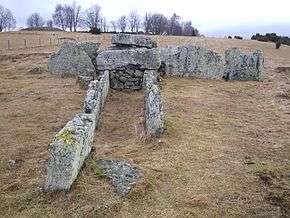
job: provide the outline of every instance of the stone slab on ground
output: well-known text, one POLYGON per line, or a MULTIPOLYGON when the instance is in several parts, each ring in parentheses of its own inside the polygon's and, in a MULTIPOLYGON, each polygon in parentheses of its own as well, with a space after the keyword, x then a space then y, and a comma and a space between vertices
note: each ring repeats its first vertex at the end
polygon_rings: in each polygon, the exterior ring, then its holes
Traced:
POLYGON ((109 181, 116 189, 117 193, 121 195, 121 196, 125 196, 128 195, 133 186, 140 180, 141 176, 140 170, 138 168, 131 165, 123 161, 111 160, 97 160, 96 163, 97 167, 100 168, 104 175, 109 181))

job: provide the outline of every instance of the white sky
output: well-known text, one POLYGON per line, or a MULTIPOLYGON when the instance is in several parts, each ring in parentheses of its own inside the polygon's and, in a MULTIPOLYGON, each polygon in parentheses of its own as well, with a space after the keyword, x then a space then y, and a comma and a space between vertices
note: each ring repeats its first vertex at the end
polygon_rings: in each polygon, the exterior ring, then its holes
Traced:
MULTIPOLYGON (((76 2, 82 6, 82 9, 86 9, 96 3, 100 5, 102 9, 102 14, 109 20, 114 20, 124 14, 128 14, 131 10, 135 9, 143 16, 147 11, 164 13, 162 14, 169 16, 175 12, 185 20, 191 20, 193 24, 203 33, 215 32, 222 29, 232 29, 239 26, 270 26, 277 25, 283 29, 285 27, 284 31, 290 35, 290 0, 277 0, 273 1, 263 0, 220 0, 76 0, 76 2)), ((74 0, 0 0, 0 4, 10 9, 16 15, 18 26, 25 26, 26 19, 32 12, 39 12, 44 18, 48 19, 52 14, 57 3, 70 3, 74 0)))

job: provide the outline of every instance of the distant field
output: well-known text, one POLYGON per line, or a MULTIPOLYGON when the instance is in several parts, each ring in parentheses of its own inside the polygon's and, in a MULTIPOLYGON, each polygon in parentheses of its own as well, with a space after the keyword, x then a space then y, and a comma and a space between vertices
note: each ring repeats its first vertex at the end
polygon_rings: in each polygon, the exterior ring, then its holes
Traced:
POLYGON ((46 194, 42 190, 45 178, 49 144, 54 136, 82 107, 85 91, 80 89, 76 84, 75 78, 58 78, 45 71, 49 55, 59 48, 55 45, 49 45, 50 37, 55 42, 59 37, 72 37, 79 41, 90 41, 101 42, 102 50, 110 45, 110 35, 95 36, 90 34, 70 33, 22 32, 0 33, 0 175, 0 217, 174 217, 289 217, 290 203, 290 134, 290 67, 290 47, 283 46, 277 51, 273 44, 247 40, 221 39, 211 38, 152 36, 160 46, 175 44, 190 44, 203 46, 223 54, 227 48, 237 47, 246 52, 252 52, 257 49, 262 50, 265 57, 265 82, 224 81, 189 78, 164 78, 160 84, 162 96, 165 102, 166 124, 167 128, 160 141, 144 142, 138 133, 138 126, 143 115, 144 96, 142 92, 129 93, 110 90, 102 117, 100 130, 96 132, 93 151, 69 193, 46 194), (144 175, 141 183, 136 186, 127 198, 121 198, 107 181, 97 175, 94 161, 99 158, 111 158, 125 160, 140 167, 144 175), (33 74, 28 71, 37 66, 44 68, 42 74, 33 74), (23 39, 28 40, 32 48, 23 48, 23 39), (9 51, 5 48, 8 38, 13 46, 9 51), (47 44, 37 47, 39 38, 47 44))

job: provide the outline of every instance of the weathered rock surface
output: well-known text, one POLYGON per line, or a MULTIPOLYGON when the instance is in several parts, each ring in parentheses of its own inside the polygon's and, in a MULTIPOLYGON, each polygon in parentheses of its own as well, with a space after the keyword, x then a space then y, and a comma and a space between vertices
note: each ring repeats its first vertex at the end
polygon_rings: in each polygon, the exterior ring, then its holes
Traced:
POLYGON ((99 71, 108 70, 120 70, 125 69, 129 66, 133 66, 137 69, 141 70, 152 69, 158 69, 160 66, 161 62, 160 61, 160 57, 159 52, 157 49, 153 49, 137 48, 139 49, 119 50, 109 50, 101 52, 97 57, 97 68, 99 71))
POLYGON ((145 125, 147 134, 152 137, 158 137, 163 133, 164 129, 164 122, 165 120, 164 115, 162 98, 160 94, 160 91, 157 85, 150 82, 151 83, 146 85, 145 102, 145 125))
POLYGON ((98 160, 96 163, 98 167, 102 170, 103 174, 107 177, 110 183, 115 187, 117 192, 122 196, 126 196, 130 191, 135 184, 140 180, 141 176, 141 174, 137 168, 127 163, 122 161, 110 160, 98 160))
POLYGON ((183 45, 181 46, 169 46, 165 48, 160 48, 160 53, 162 65, 163 70, 166 75, 179 76, 194 76, 204 78, 218 79, 222 79, 224 75, 224 65, 222 57, 219 54, 201 47, 189 45, 183 45))
POLYGON ((241 53, 239 49, 237 48, 230 48, 232 49, 228 49, 225 53, 226 67, 225 74, 228 80, 251 80, 262 81, 264 77, 264 59, 261 51, 257 51, 252 54, 248 55, 241 53))
POLYGON ((149 89, 152 85, 157 83, 158 72, 155 70, 147 70, 144 72, 143 81, 143 86, 145 89, 149 89))
POLYGON ((100 46, 100 43, 88 42, 81 42, 83 43, 78 43, 78 46, 85 51, 87 55, 91 58, 91 60, 95 67, 96 67, 96 58, 98 54, 98 50, 100 46))
POLYGON ((122 33, 118 34, 114 34, 112 37, 112 44, 114 44, 120 46, 131 46, 142 47, 151 48, 155 48, 157 47, 157 43, 151 39, 151 38, 139 35, 127 34, 122 33))
POLYGON ((89 114, 93 114, 95 118, 96 129, 97 128, 99 127, 100 117, 101 112, 104 106, 106 98, 108 93, 109 87, 109 71, 105 71, 100 75, 99 80, 92 81, 89 85, 84 103, 83 110, 83 112, 89 114))
POLYGON ((49 191, 62 190, 68 190, 76 178, 78 173, 82 166, 85 159, 91 151, 91 146, 93 139, 95 127, 95 116, 92 114, 86 114, 82 113, 75 116, 73 120, 69 121, 66 125, 55 137, 50 145, 50 157, 47 169, 47 179, 45 189, 49 191))
POLYGON ((51 56, 48 62, 48 69, 51 73, 56 74, 63 76, 74 76, 78 75, 85 76, 93 76, 95 73, 95 68, 91 60, 91 59, 83 49, 76 43, 70 42, 65 42, 67 43, 63 43, 60 49, 57 53, 51 55, 51 56))

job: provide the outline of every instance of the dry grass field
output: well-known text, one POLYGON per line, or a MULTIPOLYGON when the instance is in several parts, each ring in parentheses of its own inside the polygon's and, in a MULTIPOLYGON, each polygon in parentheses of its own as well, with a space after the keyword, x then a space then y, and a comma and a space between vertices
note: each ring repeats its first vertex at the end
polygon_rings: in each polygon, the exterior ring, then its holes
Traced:
MULTIPOLYGON (((247 53, 259 49, 265 54, 266 78, 264 82, 217 81, 213 80, 180 78, 164 78, 160 85, 165 103, 166 121, 167 128, 160 141, 144 141, 140 135, 140 124, 143 114, 143 92, 134 93, 110 91, 102 117, 101 128, 95 135, 94 149, 69 193, 43 193, 42 188, 45 179, 48 154, 48 146, 54 136, 81 108, 85 92, 76 85, 74 78, 58 78, 44 71, 40 74, 34 74, 29 71, 39 65, 45 69, 50 52, 58 50, 56 45, 37 46, 38 37, 49 42, 49 38, 57 36, 52 33, 38 32, 0 33, 0 168, 0 217, 7 217, 289 217, 290 213, 290 70, 290 47, 283 46, 278 50, 274 49, 274 44, 247 40, 183 37, 153 37, 162 46, 173 44, 191 44, 200 45, 222 53, 229 47, 238 47, 247 53), (120 198, 109 183, 98 175, 94 161, 99 158, 114 158, 127 161, 138 166, 143 171, 143 179, 133 190, 127 198, 120 198), (33 48, 22 48, 23 39, 31 39, 37 42, 33 48), (8 39, 16 46, 7 51, 4 43, 8 39)), ((74 37, 79 41, 97 41, 102 43, 102 49, 110 45, 110 35, 95 36, 86 34, 70 33, 59 33, 58 37, 74 37)))

